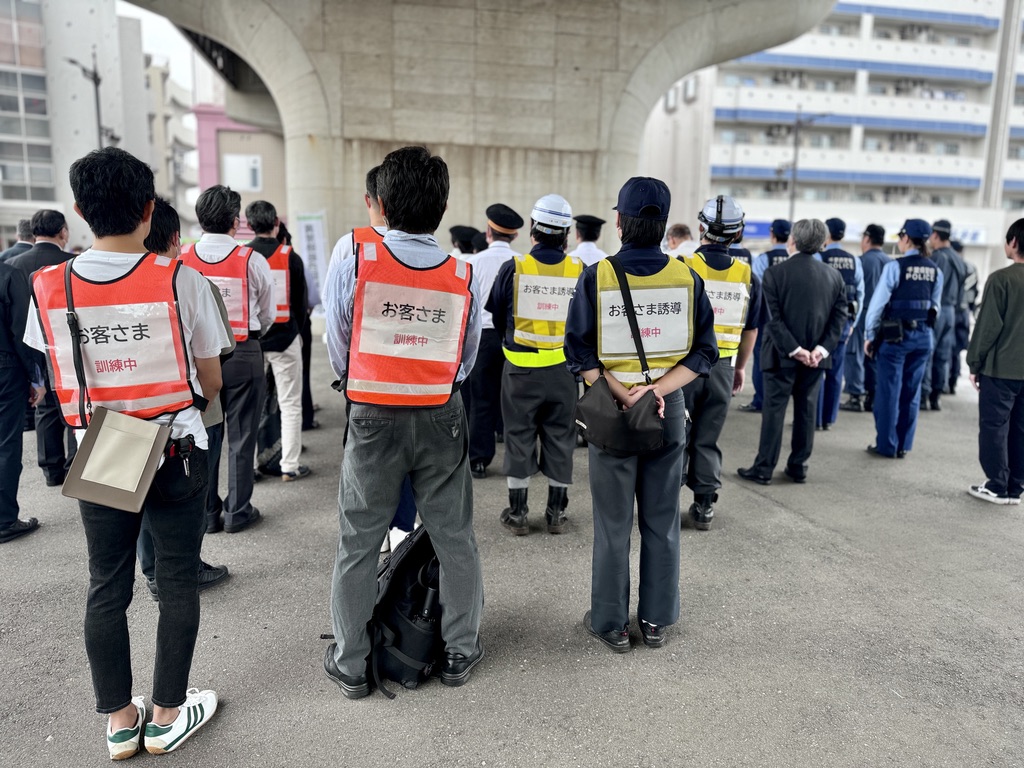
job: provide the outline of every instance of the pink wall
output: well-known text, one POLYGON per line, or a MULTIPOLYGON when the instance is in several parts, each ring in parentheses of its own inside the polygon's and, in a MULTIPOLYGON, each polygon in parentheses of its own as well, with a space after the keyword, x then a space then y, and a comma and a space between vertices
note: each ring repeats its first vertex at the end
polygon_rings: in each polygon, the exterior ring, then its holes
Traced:
POLYGON ((222 107, 210 104, 198 104, 193 109, 197 122, 196 136, 199 168, 199 186, 201 190, 220 183, 219 168, 218 131, 229 130, 241 132, 258 132, 255 127, 238 123, 229 118, 222 107))

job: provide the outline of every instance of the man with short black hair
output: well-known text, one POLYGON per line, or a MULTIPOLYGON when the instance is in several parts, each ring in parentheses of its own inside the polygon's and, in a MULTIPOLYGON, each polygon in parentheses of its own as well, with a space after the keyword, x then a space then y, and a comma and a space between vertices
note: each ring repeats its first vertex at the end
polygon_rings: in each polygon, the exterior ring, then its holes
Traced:
POLYGON ((18 240, 8 248, 0 253, 0 263, 4 263, 11 258, 31 248, 35 241, 32 231, 31 219, 22 219, 18 221, 17 234, 18 240))
POLYGON ((254 476, 253 471, 258 423, 264 400, 266 386, 263 354, 258 339, 272 325, 276 315, 272 275, 266 259, 258 256, 254 259, 252 248, 239 246, 233 237, 240 223, 240 195, 228 187, 216 185, 202 192, 196 203, 196 213, 204 234, 198 242, 182 248, 181 261, 198 270, 218 286, 225 303, 236 342, 235 354, 223 364, 224 396, 228 442, 228 497, 222 502, 219 495, 219 462, 214 462, 210 480, 213 502, 207 506, 207 532, 239 532, 261 520, 261 513, 251 502, 254 476))
POLYGON ((575 230, 577 245, 576 249, 570 252, 570 256, 579 258, 587 267, 609 256, 598 247, 596 241, 600 238, 602 226, 607 222, 599 217, 585 214, 573 216, 576 226, 575 230))
POLYGON ((794 223, 787 245, 789 258, 764 271, 763 294, 768 310, 762 349, 761 366, 764 373, 765 396, 758 453, 753 466, 738 469, 739 477, 765 485, 769 485, 780 456, 787 406, 790 399, 794 402, 792 448, 784 474, 795 483, 805 483, 807 473, 807 462, 812 452, 818 396, 823 370, 832 365, 831 354, 838 343, 846 322, 848 309, 845 284, 838 271, 819 261, 817 256, 828 234, 824 223, 815 218, 794 223))
POLYGON ((396 510, 406 476, 411 479, 418 509, 440 564, 441 623, 446 653, 440 674, 442 685, 462 686, 485 654, 478 635, 484 590, 473 527, 473 502, 464 409, 457 391, 474 365, 480 336, 480 305, 470 265, 444 253, 434 235, 447 206, 449 179, 446 163, 423 147, 405 147, 386 156, 377 175, 377 200, 389 229, 381 243, 363 243, 355 258, 338 261, 326 308, 329 357, 352 408, 342 467, 339 507, 340 536, 332 586, 332 613, 336 642, 329 645, 324 658, 324 671, 350 700, 365 697, 371 692, 366 661, 371 646, 367 628, 376 601, 376 554, 396 510))
POLYGON ((74 162, 69 173, 76 209, 95 234, 94 247, 67 264, 43 268, 33 278, 33 293, 39 309, 31 305, 25 343, 47 353, 65 422, 85 428, 89 415, 80 393, 85 388, 91 403, 171 427, 171 439, 140 515, 84 501, 78 502, 88 547, 90 580, 85 615, 85 640, 98 712, 110 715, 106 739, 111 759, 124 759, 138 752, 144 731, 146 751, 157 754, 176 750, 215 714, 218 702, 216 692, 189 690, 188 681, 200 619, 198 584, 204 501, 207 482, 207 436, 200 416, 208 398, 217 397, 221 384, 219 353, 228 340, 206 280, 174 260, 148 253, 144 241, 149 232, 155 197, 153 173, 144 162, 117 148, 106 147, 74 162), (143 517, 149 517, 157 554, 155 574, 161 600, 153 678, 153 715, 148 725, 143 697, 133 695, 127 612, 133 593, 136 542, 143 517), (76 343, 92 348, 105 345, 106 355, 131 362, 130 366, 83 366, 84 387, 78 383, 72 351, 76 343), (83 339, 74 339, 65 317, 70 309, 69 293, 82 324, 83 339), (182 356, 166 354, 170 348, 180 349, 182 356))
MULTIPOLYGON (((849 396, 848 400, 839 406, 841 410, 859 412, 872 410, 875 393, 876 362, 873 357, 865 355, 864 348, 866 312, 862 310, 846 348, 846 391, 849 396)), ((860 262, 864 280, 864 303, 868 304, 878 283, 885 264, 893 259, 881 249, 885 242, 885 229, 878 224, 869 224, 862 233, 860 262)))
POLYGON ((973 497, 999 505, 1019 505, 1024 487, 1024 313, 1020 312, 1024 304, 1024 219, 1017 219, 1006 232, 1004 251, 1011 266, 991 273, 986 282, 984 296, 967 354, 971 382, 979 392, 979 460, 986 477, 985 482, 970 486, 968 492, 973 497))
MULTIPOLYGON (((48 486, 61 486, 77 451, 77 445, 72 430, 64 425, 60 417, 60 410, 49 383, 45 381, 46 393, 36 405, 34 416, 37 447, 37 462, 48 486)), ((56 210, 45 210, 36 211, 32 218, 31 226, 35 243, 32 247, 6 261, 10 266, 20 269, 29 281, 34 273, 41 268, 62 263, 72 258, 72 254, 63 250, 68 240, 68 229, 64 215, 56 210)), ((45 356, 39 354, 38 359, 40 368, 46 377, 45 356)))
POLYGON ((247 244, 266 258, 274 279, 275 322, 259 340, 267 366, 273 372, 281 423, 281 454, 280 465, 282 481, 294 481, 309 476, 309 468, 299 463, 302 441, 302 342, 299 336, 299 323, 305 315, 307 299, 304 267, 301 259, 290 246, 280 244, 276 238, 280 222, 275 208, 270 202, 259 200, 248 204, 245 213, 248 225, 254 230, 255 238, 247 244))

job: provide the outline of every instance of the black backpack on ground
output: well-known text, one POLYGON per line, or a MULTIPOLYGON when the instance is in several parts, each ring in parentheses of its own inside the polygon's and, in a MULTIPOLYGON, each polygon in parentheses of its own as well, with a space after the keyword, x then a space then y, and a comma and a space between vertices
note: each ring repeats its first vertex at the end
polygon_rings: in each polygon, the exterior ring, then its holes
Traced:
POLYGON ((430 677, 443 658, 445 645, 441 635, 441 607, 439 601, 439 564, 425 527, 420 526, 401 543, 379 567, 377 574, 378 594, 372 617, 368 626, 371 642, 371 651, 367 666, 377 686, 388 698, 395 698, 382 682, 384 678, 397 682, 406 688, 413 689, 430 677))

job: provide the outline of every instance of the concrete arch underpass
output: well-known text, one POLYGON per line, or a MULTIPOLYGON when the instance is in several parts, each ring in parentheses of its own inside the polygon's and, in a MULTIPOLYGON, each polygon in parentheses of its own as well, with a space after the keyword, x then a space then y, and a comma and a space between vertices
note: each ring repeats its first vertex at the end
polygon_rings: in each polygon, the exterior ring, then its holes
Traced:
MULTIPOLYGON (((289 214, 326 209, 329 240, 365 220, 362 198, 364 173, 394 147, 423 142, 449 162, 453 186, 444 225, 481 221, 485 206, 500 199, 526 214, 537 196, 553 190, 567 197, 577 212, 610 212, 618 186, 637 171, 639 145, 650 109, 676 80, 697 69, 785 42, 810 28, 829 12, 833 0, 645 0, 578 0, 543 4, 522 0, 261 0, 131 0, 136 5, 161 14, 185 30, 217 42, 245 60, 265 86, 277 109, 285 143, 289 214)), ((229 96, 229 111, 235 119, 259 121, 269 110, 266 100, 233 91, 229 96)))

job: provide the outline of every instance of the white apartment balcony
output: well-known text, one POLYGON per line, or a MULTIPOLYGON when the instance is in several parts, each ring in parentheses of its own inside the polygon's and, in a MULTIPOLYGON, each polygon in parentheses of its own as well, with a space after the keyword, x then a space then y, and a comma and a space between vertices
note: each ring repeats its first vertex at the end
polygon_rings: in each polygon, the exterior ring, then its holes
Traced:
POLYGON ((1015 106, 1011 108, 1010 119, 1009 121, 1011 126, 1020 128, 1024 128, 1024 106, 1015 106))
POLYGON ((1024 182, 1024 160, 1009 159, 1004 161, 1004 179, 1019 182, 1024 182))
MULTIPOLYGON (((860 95, 844 92, 826 92, 785 88, 733 88, 719 87, 714 91, 714 108, 754 110, 772 112, 796 112, 798 105, 805 114, 827 113, 871 118, 872 122, 881 119, 930 121, 946 123, 969 123, 981 129, 987 126, 989 118, 989 105, 972 102, 890 96, 860 95)), ((1024 107, 1021 111, 1020 125, 1024 126, 1024 107)))
MULTIPOLYGON (((1003 10, 1003 0, 974 0, 970 3, 966 3, 962 0, 899 0, 898 7, 929 12, 938 12, 956 14, 967 14, 985 16, 996 19, 1001 18, 1003 10)), ((868 4, 881 6, 896 5, 893 3, 888 3, 883 0, 868 0, 868 4)))
POLYGON ((181 184, 190 187, 198 186, 198 170, 195 166, 187 164, 182 164, 177 180, 181 184))
MULTIPOLYGON (((882 70, 893 64, 919 68, 941 68, 945 70, 967 70, 993 73, 998 63, 998 52, 979 49, 918 42, 874 39, 864 41, 858 37, 842 37, 808 34, 789 43, 769 50, 768 54, 810 59, 806 63, 785 65, 786 69, 835 70, 830 61, 835 59, 869 63, 868 70, 878 71, 869 64, 879 65, 882 70)), ((903 76, 939 79, 929 74, 928 69, 921 69, 920 75, 910 72, 897 72, 892 74, 903 76)), ((951 73, 942 80, 976 80, 973 76, 965 77, 951 73)))
MULTIPOLYGON (((866 173, 894 177, 890 183, 897 185, 899 176, 920 176, 980 179, 984 172, 984 158, 896 152, 866 151, 857 149, 829 149, 801 148, 799 159, 799 172, 866 173)), ((756 177, 768 181, 775 178, 786 179, 793 156, 792 147, 742 144, 715 144, 711 146, 710 166, 732 166, 757 169, 756 177), (782 173, 777 175, 776 170, 782 168, 782 173)))
POLYGON ((173 105, 178 107, 186 112, 190 111, 192 106, 192 96, 191 92, 168 77, 165 81, 166 98, 169 105, 173 105))
POLYGON ((173 119, 167 120, 167 138, 168 146, 176 146, 183 149, 191 150, 196 148, 196 140, 195 131, 185 127, 179 119, 173 119))

